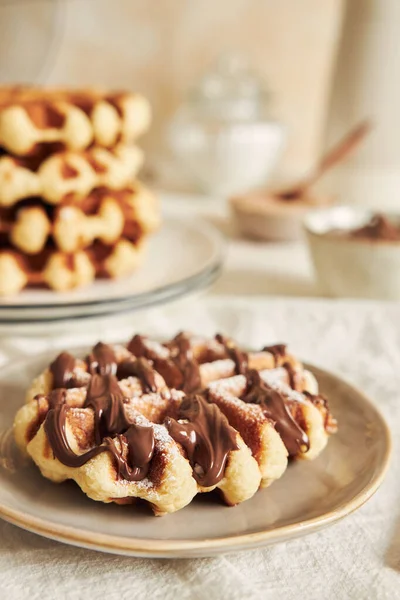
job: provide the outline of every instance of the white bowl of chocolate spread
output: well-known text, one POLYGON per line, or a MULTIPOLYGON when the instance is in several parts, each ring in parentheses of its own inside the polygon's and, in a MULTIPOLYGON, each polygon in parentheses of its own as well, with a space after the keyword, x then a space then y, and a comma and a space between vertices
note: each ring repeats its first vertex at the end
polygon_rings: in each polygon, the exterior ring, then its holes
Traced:
POLYGON ((392 300, 400 300, 400 213, 384 213, 356 207, 338 206, 311 211, 304 219, 304 225, 320 290, 325 295, 337 297, 351 297, 392 300))

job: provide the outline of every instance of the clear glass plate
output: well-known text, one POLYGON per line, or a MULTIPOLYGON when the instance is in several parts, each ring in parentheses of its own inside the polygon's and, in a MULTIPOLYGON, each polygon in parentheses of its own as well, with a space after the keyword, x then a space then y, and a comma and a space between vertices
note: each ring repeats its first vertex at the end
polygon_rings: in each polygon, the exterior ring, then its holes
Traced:
POLYGON ((50 290, 28 289, 14 297, 0 299, 0 323, 27 322, 34 320, 44 321, 75 318, 141 308, 182 296, 206 285, 215 279, 222 265, 224 244, 221 236, 215 228, 207 223, 198 219, 186 220, 167 215, 160 231, 151 238, 143 265, 133 275, 117 280, 99 280, 87 287, 63 293, 56 293, 50 290))

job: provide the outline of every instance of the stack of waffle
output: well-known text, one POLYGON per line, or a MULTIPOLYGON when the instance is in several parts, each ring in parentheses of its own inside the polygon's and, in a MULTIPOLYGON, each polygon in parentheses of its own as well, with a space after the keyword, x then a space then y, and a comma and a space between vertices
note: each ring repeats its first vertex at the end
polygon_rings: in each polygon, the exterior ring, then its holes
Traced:
POLYGON ((32 88, 0 88, 0 295, 17 293, 26 286, 45 286, 62 291, 90 283, 96 277, 119 277, 132 271, 139 265, 146 236, 158 227, 160 219, 156 199, 136 178, 143 159, 142 151, 134 144, 138 137, 147 130, 150 122, 150 107, 142 96, 131 93, 103 93, 91 91, 43 90, 32 88))

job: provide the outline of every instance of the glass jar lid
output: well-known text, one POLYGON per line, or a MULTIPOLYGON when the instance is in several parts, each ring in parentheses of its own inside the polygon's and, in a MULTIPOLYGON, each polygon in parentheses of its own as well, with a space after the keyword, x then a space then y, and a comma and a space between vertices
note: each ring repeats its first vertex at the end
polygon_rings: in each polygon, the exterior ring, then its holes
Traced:
POLYGON ((213 67, 207 71, 189 93, 188 100, 191 110, 196 112, 199 116, 227 120, 249 120, 266 118, 269 96, 262 81, 256 73, 250 69, 245 59, 238 55, 229 54, 221 56, 213 67))

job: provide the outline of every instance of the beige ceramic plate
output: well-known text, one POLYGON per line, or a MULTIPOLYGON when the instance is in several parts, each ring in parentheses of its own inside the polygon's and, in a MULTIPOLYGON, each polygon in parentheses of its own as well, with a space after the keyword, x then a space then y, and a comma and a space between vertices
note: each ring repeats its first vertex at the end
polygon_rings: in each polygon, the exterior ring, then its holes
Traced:
MULTIPOLYGON (((45 480, 33 465, 13 474, 0 467, 0 516, 14 524, 44 536, 75 545, 104 551, 135 556, 162 557, 189 557, 204 556, 260 546, 300 536, 317 530, 347 515, 368 500, 382 482, 388 463, 390 452, 390 436, 383 418, 363 394, 333 375, 319 369, 310 367, 320 382, 322 392, 329 396, 332 409, 339 422, 339 433, 331 438, 323 454, 313 462, 300 461, 290 465, 283 477, 269 488, 259 492, 250 500, 233 508, 224 507, 215 497, 204 495, 179 512, 160 518, 153 517, 147 508, 99 504, 90 500, 71 482, 58 485, 45 480)), ((50 360, 52 355, 31 358, 3 369, 0 373, 1 402, 0 407, 0 432, 11 425, 14 413, 23 400, 25 390, 31 380, 50 360)))

